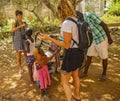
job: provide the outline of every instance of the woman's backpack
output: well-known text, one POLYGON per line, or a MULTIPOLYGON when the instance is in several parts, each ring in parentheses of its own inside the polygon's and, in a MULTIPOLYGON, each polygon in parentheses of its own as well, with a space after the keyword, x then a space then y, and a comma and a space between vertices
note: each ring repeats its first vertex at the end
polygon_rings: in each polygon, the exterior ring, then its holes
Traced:
POLYGON ((88 49, 88 46, 89 48, 91 44, 93 39, 92 32, 87 22, 83 21, 82 21, 78 18, 77 17, 77 21, 74 19, 70 17, 66 18, 66 20, 69 20, 75 23, 76 25, 77 23, 78 30, 78 34, 79 38, 77 39, 79 39, 79 43, 78 43, 73 39, 72 38, 73 42, 73 46, 75 43, 77 45, 79 49, 83 51, 88 49))

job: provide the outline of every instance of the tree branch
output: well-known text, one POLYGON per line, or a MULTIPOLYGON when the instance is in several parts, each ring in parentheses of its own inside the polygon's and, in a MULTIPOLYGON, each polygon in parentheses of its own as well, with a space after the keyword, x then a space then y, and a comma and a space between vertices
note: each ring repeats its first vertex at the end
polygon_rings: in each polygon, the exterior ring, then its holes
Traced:
POLYGON ((53 13, 53 15, 54 13, 56 17, 57 16, 57 12, 55 8, 55 6, 50 3, 50 0, 41 0, 43 4, 45 4, 47 8, 49 8, 53 13))

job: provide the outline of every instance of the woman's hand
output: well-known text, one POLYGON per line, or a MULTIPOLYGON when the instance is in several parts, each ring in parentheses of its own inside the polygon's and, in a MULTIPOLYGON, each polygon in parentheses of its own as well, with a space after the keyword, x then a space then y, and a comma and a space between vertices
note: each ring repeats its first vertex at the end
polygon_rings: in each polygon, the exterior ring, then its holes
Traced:
POLYGON ((39 38, 43 39, 44 40, 50 40, 51 37, 48 35, 43 34, 39 34, 38 37, 39 38))
POLYGON ((25 26, 25 24, 20 24, 19 28, 20 27, 21 28, 25 26))

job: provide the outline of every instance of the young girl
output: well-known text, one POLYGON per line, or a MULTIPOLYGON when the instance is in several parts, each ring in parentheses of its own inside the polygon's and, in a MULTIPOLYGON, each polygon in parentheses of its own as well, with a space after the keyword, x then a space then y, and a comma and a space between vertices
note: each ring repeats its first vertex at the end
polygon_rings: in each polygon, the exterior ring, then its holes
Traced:
POLYGON ((42 92, 42 95, 44 95, 46 91, 46 88, 51 84, 50 77, 47 64, 49 60, 50 60, 54 57, 57 52, 54 53, 51 57, 47 57, 42 49, 38 46, 38 47, 35 48, 34 51, 35 62, 34 63, 34 69, 33 74, 34 82, 35 80, 37 84, 40 88, 42 92))
MULTIPOLYGON (((59 51, 60 53, 60 47, 54 43, 52 41, 50 44, 49 51, 45 53, 48 57, 52 55, 52 53, 53 55, 56 50, 58 51, 56 55, 55 54, 55 59, 53 60, 55 61, 51 61, 51 64, 53 62, 55 64, 55 71, 57 71, 57 68, 60 67, 60 56, 59 51)), ((57 40, 58 39, 57 35, 52 34, 49 36, 57 40)))
POLYGON ((33 51, 35 47, 35 43, 33 38, 31 37, 32 35, 32 30, 30 29, 29 28, 26 32, 27 40, 26 41, 27 55, 26 63, 27 63, 29 73, 31 82, 33 82, 33 73, 32 66, 33 68, 34 58, 33 51))

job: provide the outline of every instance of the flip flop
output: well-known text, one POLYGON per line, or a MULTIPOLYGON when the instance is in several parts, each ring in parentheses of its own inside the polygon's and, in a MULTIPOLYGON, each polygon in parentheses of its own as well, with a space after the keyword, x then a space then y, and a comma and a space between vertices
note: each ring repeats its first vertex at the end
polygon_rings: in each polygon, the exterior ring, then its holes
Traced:
POLYGON ((81 97, 80 99, 78 99, 72 94, 73 99, 77 101, 81 101, 81 97))

